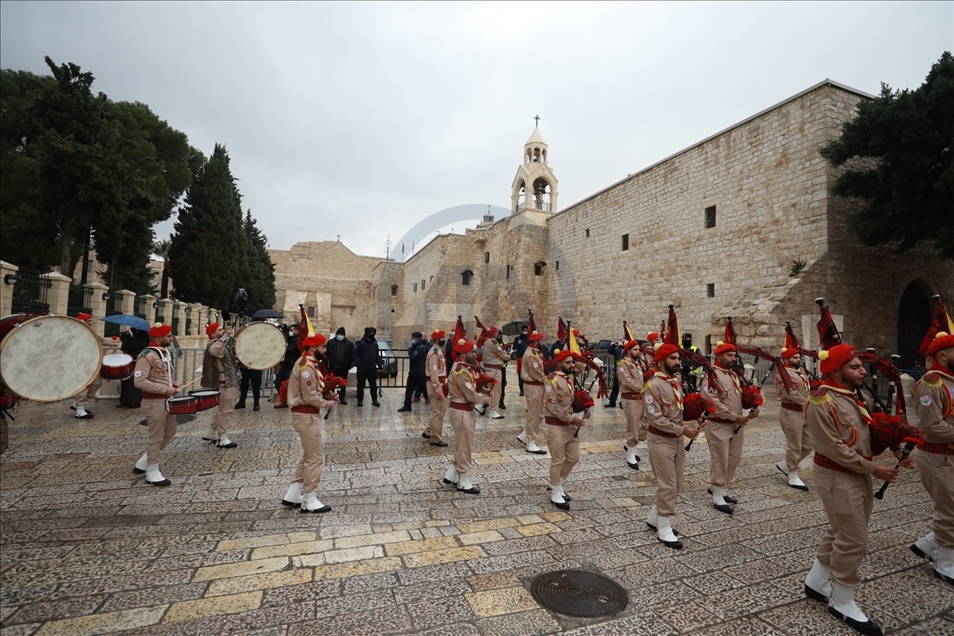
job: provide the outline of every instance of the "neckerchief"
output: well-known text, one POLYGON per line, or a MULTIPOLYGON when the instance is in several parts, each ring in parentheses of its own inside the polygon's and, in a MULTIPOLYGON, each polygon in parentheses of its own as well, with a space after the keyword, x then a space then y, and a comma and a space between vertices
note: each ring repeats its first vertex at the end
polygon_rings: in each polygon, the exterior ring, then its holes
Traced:
POLYGON ((653 376, 663 379, 671 385, 673 391, 676 404, 679 410, 683 410, 684 406, 680 379, 676 376, 671 377, 660 371, 657 371, 653 376))
POLYGON ((825 382, 821 388, 825 388, 850 398, 858 410, 864 422, 869 425, 874 421, 868 410, 866 405, 859 399, 857 397, 855 393, 849 389, 844 388, 825 382))
MULTIPOLYGON (((732 379, 736 390, 737 394, 741 395, 741 384, 738 376, 735 371, 728 369, 723 367, 716 362, 713 366, 728 373, 732 379)), ((723 390, 723 391, 719 393, 720 400, 724 400, 727 392, 723 390)))

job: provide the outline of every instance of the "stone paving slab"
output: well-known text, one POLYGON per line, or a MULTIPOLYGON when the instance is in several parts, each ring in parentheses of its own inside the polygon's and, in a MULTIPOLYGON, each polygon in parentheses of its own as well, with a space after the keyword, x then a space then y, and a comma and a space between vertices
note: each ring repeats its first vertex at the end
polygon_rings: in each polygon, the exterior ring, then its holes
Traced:
MULTIPOLYGON (((558 511, 545 496, 549 458, 528 454, 516 439, 525 411, 522 398, 510 393, 505 420, 478 419, 473 478, 483 491, 478 497, 461 494, 440 484, 451 450, 432 447, 420 438, 429 414, 426 405, 416 403, 412 414, 397 413, 404 390, 384 390, 380 408, 343 406, 324 423, 326 463, 319 495, 334 510, 324 515, 304 515, 279 504, 301 454, 288 410, 236 411, 232 435, 239 448, 218 449, 201 440, 212 414, 202 413, 184 425, 162 456, 162 471, 174 482, 170 488, 153 488, 130 471, 146 443, 141 411, 115 408, 114 400, 97 401, 94 420, 75 420, 66 403, 22 403, 10 428, 10 449, 0 457, 0 636, 102 634, 282 636, 316 634, 524 635, 549 634, 837 635, 855 633, 830 618, 822 604, 803 598, 802 582, 827 521, 818 497, 790 489, 773 465, 785 452, 774 399, 747 430, 743 461, 731 490, 741 501, 732 517, 714 511, 706 494, 709 458, 705 442, 696 442, 687 457, 685 483, 674 521, 687 547, 679 552, 664 548, 644 524, 656 488, 647 465, 635 472, 624 463, 622 410, 596 407, 592 421, 581 432, 581 460, 566 486, 573 499, 571 511, 558 511), (630 603, 617 616, 600 619, 576 619, 542 609, 528 592, 534 576, 557 569, 583 569, 610 577, 626 588, 630 603)), ((954 635, 954 588, 932 577, 932 567, 912 554, 907 546, 926 532, 933 508, 914 473, 906 471, 874 510, 858 603, 891 634, 954 635)), ((811 466, 806 462, 802 478, 812 487, 811 466)))

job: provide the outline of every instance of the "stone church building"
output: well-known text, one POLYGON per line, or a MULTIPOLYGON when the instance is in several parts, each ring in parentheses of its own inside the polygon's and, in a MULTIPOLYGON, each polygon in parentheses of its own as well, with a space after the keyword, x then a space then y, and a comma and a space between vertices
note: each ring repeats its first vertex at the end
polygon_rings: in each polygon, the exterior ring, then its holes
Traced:
POLYGON ((558 315, 570 320, 592 339, 622 337, 622 320, 627 320, 637 335, 659 327, 670 303, 676 306, 682 330, 694 333, 695 343, 707 351, 721 336, 726 316, 733 316, 741 342, 774 350, 782 344, 785 321, 791 321, 807 347, 816 347, 817 297, 825 297, 848 342, 862 348, 873 347, 881 354, 901 353, 903 366, 910 367, 930 318, 932 294, 954 303, 954 264, 917 249, 898 256, 891 249, 862 247, 844 229, 849 202, 832 197, 828 191, 838 173, 818 154, 818 148, 839 135, 843 123, 854 115, 856 103, 871 96, 828 79, 644 169, 562 210, 558 205, 558 181, 550 161, 548 145, 537 128, 527 141, 511 187, 511 216, 496 221, 489 215, 475 230, 438 236, 403 263, 355 255, 339 242, 299 243, 289 251, 269 251, 276 265, 277 309, 292 313, 300 302, 308 306, 318 328, 329 333, 341 325, 357 337, 365 324, 376 325, 380 337, 403 347, 411 332, 452 328, 459 314, 472 334, 474 314, 487 326, 525 318, 530 308, 549 339, 554 335, 558 315))

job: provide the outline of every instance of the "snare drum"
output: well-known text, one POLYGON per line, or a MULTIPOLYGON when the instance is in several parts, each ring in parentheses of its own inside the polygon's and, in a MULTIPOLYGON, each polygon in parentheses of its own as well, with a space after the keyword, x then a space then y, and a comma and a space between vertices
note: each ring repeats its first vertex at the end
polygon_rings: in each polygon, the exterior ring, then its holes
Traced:
POLYGON ((198 390, 190 391, 190 395, 196 399, 196 405, 195 409, 197 412, 219 407, 221 395, 220 397, 220 390, 204 389, 202 390, 198 390))
POLYGON ((45 315, 26 320, 9 331, 0 344, 0 376, 10 391, 18 396, 40 402, 53 402, 73 396, 93 382, 99 374, 103 358, 103 348, 99 337, 81 321, 71 317, 45 315))
POLYGON ((125 380, 133 375, 134 362, 132 357, 123 353, 106 355, 103 359, 100 375, 104 380, 125 380))
POLYGON ((190 396, 171 397, 166 399, 165 406, 167 413, 178 415, 188 415, 197 413, 197 401, 195 397, 190 395, 190 396))
POLYGON ((266 322, 251 322, 241 327, 236 333, 234 339, 234 351, 237 359, 246 367, 253 370, 264 370, 274 367, 283 360, 287 346, 286 339, 280 328, 266 322))

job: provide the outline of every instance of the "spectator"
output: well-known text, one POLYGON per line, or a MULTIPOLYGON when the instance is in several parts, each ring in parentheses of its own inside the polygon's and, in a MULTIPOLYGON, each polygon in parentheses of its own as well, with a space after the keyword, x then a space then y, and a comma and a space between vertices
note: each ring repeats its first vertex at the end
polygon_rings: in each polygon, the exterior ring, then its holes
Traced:
POLYGON ((282 383, 290 378, 291 372, 294 365, 301 355, 298 342, 298 334, 299 326, 297 323, 290 326, 287 331, 288 342, 284 359, 279 365, 276 372, 275 381, 275 390, 278 397, 274 408, 288 408, 287 401, 281 397, 281 387, 282 383))
POLYGON ((608 405, 609 408, 615 408, 620 388, 619 379, 616 373, 616 364, 623 358, 623 346, 620 342, 613 340, 607 352, 613 356, 615 362, 612 369, 607 369, 606 373, 612 375, 613 383, 608 405))
MULTIPOLYGON (((354 345, 346 336, 346 331, 344 327, 339 327, 336 332, 335 338, 327 343, 328 370, 337 377, 347 379, 349 371, 352 365, 354 345)), ((339 398, 340 404, 345 405, 347 404, 345 397, 346 391, 346 386, 342 386, 339 390, 339 398)))
POLYGON ((353 348, 352 357, 357 370, 357 406, 362 407, 363 403, 365 384, 369 385, 373 406, 379 407, 377 383, 377 373, 380 354, 375 337, 377 328, 371 327, 365 327, 364 336, 355 343, 353 348))
POLYGON ((527 325, 522 325, 520 334, 514 340, 512 344, 512 352, 516 360, 518 381, 519 385, 519 391, 520 397, 524 395, 523 379, 521 374, 522 364, 522 358, 529 345, 528 333, 528 329, 527 325))
POLYGON ((409 359, 409 370, 403 408, 398 409, 398 412, 410 412, 412 397, 417 390, 426 396, 426 359, 430 346, 424 339, 422 332, 413 332, 411 336, 412 340, 407 350, 409 359))

